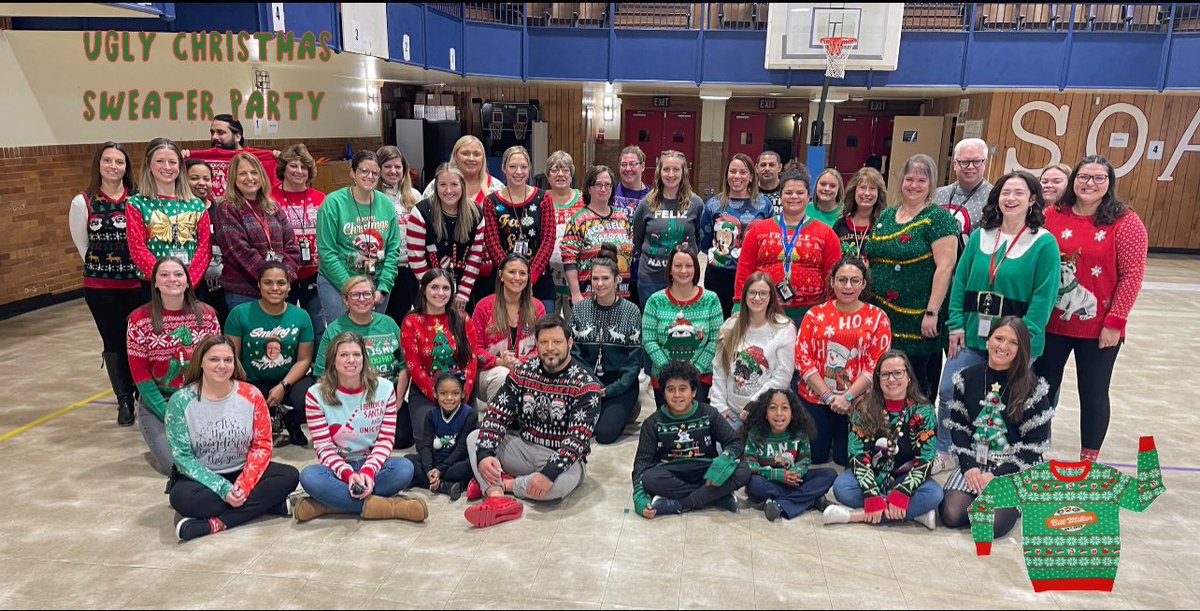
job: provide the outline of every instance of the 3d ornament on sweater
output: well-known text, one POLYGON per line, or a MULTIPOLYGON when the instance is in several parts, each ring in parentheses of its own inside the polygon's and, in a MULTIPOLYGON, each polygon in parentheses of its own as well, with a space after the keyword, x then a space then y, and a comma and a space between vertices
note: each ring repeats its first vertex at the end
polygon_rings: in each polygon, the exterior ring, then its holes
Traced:
POLYGON ((445 327, 438 323, 434 328, 435 334, 433 340, 433 346, 432 355, 433 357, 431 370, 435 375, 439 372, 452 372, 458 369, 453 357, 454 349, 450 346, 445 327))

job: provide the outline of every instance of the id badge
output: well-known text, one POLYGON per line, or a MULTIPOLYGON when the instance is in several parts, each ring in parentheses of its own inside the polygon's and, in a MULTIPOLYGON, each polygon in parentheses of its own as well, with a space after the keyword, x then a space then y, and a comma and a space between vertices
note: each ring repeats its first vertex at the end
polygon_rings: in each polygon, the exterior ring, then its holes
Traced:
POLYGON ((777 284, 775 287, 782 301, 790 301, 795 295, 793 290, 790 286, 789 282, 785 279, 777 284))
POLYGON ((307 238, 303 238, 298 241, 300 249, 300 258, 302 263, 310 263, 312 259, 312 255, 311 242, 307 238))
POLYGON ((521 240, 514 243, 513 250, 513 254, 519 255, 525 257, 529 257, 529 247, 528 242, 521 240))
POLYGON ((978 315, 978 328, 977 332, 978 336, 986 338, 990 334, 991 326, 992 328, 993 317, 982 314, 978 315))
POLYGON ((190 254, 185 250, 173 250, 169 252, 169 256, 176 258, 182 261, 183 264, 186 265, 190 264, 190 254))
POLYGON ((281 254, 275 251, 271 250, 266 253, 265 260, 269 262, 282 262, 283 258, 281 254))

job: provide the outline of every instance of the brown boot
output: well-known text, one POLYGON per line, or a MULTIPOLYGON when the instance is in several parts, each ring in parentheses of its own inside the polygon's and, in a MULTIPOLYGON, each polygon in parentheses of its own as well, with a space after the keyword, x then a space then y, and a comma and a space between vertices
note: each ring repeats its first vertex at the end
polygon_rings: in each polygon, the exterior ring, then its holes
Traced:
POLYGON ((362 518, 370 520, 385 519, 398 519, 417 522, 423 522, 428 516, 428 509, 424 500, 419 498, 410 499, 402 497, 385 498, 373 495, 363 501, 362 518))
POLYGON ((310 497, 305 497, 298 502, 293 511, 294 516, 298 522, 304 522, 329 514, 341 513, 324 505, 310 497))

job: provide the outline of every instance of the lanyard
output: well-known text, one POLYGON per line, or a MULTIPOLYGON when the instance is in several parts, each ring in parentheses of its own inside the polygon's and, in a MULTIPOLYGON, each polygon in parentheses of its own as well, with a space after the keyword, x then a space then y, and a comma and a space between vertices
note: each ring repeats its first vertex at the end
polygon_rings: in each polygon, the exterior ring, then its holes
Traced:
POLYGON ((316 228, 310 213, 309 199, 307 191, 301 192, 289 192, 281 188, 281 192, 284 200, 291 208, 299 208, 304 222, 303 226, 298 228, 307 229, 316 228), (291 197, 293 195, 299 196, 298 200, 291 197))
POLYGON ((782 212, 777 219, 782 235, 783 256, 784 258, 783 262, 785 275, 790 279, 790 271, 792 263, 792 255, 794 248, 802 229, 807 223, 807 216, 802 216, 790 238, 788 236, 788 232, 782 212))
MULTIPOLYGON (((968 202, 983 184, 983 180, 981 180, 972 190, 971 192, 965 194, 964 205, 968 202)), ((949 200, 947 206, 951 208, 954 204, 954 194, 955 192, 951 192, 949 200)), ((956 186, 956 192, 961 192, 961 188, 956 186)))
POLYGON ((999 228, 997 228, 997 234, 993 252, 992 252, 989 264, 989 289, 994 288, 995 279, 1001 265, 1008 260, 1010 254, 1020 238, 1026 230, 1028 226, 1024 226, 1016 235, 1008 245, 1002 260, 998 262, 996 260, 996 254, 999 249, 1001 233, 999 228))
POLYGON ((270 228, 267 222, 265 212, 263 218, 260 218, 256 211, 254 210, 254 206, 248 203, 246 204, 251 213, 263 229, 267 244, 267 252, 273 252, 270 228))

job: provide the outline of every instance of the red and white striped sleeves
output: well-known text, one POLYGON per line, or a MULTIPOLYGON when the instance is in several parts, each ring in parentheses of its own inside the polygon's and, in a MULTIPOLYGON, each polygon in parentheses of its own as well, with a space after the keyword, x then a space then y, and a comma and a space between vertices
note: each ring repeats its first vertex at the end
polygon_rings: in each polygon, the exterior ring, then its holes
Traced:
MULTIPOLYGON (((306 395, 305 405, 306 417, 312 437, 313 447, 320 463, 331 470, 338 478, 347 483, 354 470, 341 456, 336 445, 333 441, 318 395, 318 386, 314 385, 306 395)), ((393 433, 395 420, 393 416, 393 433)))

